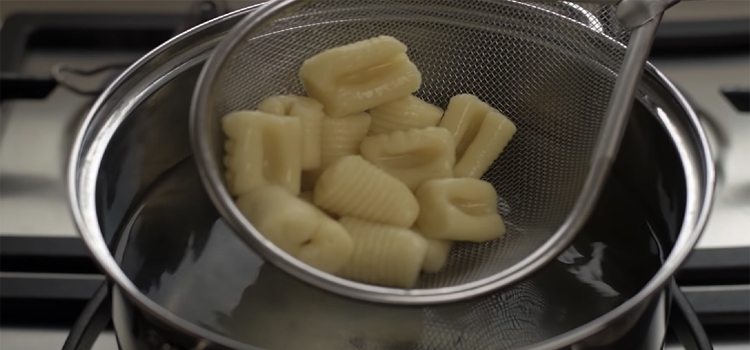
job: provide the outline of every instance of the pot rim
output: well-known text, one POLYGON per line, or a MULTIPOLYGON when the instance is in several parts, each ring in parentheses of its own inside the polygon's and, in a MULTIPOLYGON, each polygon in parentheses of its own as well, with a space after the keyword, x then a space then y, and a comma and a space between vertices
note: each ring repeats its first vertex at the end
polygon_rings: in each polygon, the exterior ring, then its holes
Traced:
MULTIPOLYGON (((196 325, 169 311, 143 294, 126 275, 117 262, 104 241, 93 199, 101 160, 113 135, 127 115, 138 103, 130 103, 108 115, 104 126, 96 132, 99 148, 91 148, 88 139, 93 122, 102 119, 100 115, 108 100, 148 63, 177 43, 196 35, 203 31, 227 20, 240 18, 261 5, 260 3, 221 16, 190 29, 174 37, 146 54, 117 77, 98 98, 84 119, 75 137, 67 169, 68 198, 73 218, 79 233, 99 265, 124 293, 128 299, 149 315, 180 332, 196 337, 196 341, 205 346, 212 344, 235 349, 259 350, 258 348, 238 341, 196 325)), ((644 72, 668 92, 668 96, 686 115, 696 150, 700 153, 694 157, 701 162, 695 166, 706 175, 701 179, 691 171, 685 171, 686 191, 686 208, 678 238, 662 266, 639 292, 614 309, 589 322, 562 334, 523 348, 539 350, 556 349, 574 344, 600 332, 643 301, 661 290, 692 251, 702 233, 710 213, 714 195, 715 172, 707 138, 696 114, 688 102, 669 80, 651 64, 647 62, 644 72), (700 193, 704 193, 701 200, 700 193)), ((207 54, 201 54, 170 70, 168 75, 153 80, 148 90, 137 93, 137 102, 171 79, 175 75, 194 65, 196 59, 207 54)), ((657 114, 661 123, 668 131, 684 166, 689 156, 685 147, 686 140, 676 137, 675 126, 669 123, 666 116, 657 114)))

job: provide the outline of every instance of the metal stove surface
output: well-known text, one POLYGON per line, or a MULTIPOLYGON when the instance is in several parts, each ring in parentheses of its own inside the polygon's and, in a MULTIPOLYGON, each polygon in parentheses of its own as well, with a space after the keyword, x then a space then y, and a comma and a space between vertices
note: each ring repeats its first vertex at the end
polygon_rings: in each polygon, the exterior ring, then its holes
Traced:
MULTIPOLYGON (((77 237, 68 208, 65 179, 65 170, 68 154, 79 123, 93 101, 94 97, 81 95, 62 87, 57 87, 43 100, 17 100, 4 103, 1 111, 3 118, 0 136, 0 235, 58 237, 77 237)), ((138 53, 120 53, 92 56, 83 54, 50 52, 31 52, 19 70, 23 74, 41 76, 49 73, 55 64, 69 64, 84 68, 92 68, 103 64, 132 62, 139 57, 138 53)), ((101 84, 102 76, 84 83, 94 87, 101 84)))
POLYGON ((742 87, 747 88, 750 80, 750 55, 730 55, 730 56, 668 59, 656 59, 651 61, 684 93, 699 114, 703 125, 709 136, 716 165, 717 176, 716 195, 713 210, 703 236, 698 244, 698 248, 721 248, 741 246, 750 246, 750 157, 750 112, 740 110, 726 97, 726 92, 742 87))

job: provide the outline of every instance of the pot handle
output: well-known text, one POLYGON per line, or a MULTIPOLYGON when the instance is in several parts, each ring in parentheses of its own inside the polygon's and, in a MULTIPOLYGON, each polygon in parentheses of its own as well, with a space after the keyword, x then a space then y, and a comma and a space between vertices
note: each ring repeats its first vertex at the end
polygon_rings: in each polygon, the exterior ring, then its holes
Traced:
POLYGON ((112 314, 111 305, 111 296, 109 282, 105 280, 99 287, 86 305, 74 324, 61 350, 90 350, 101 333, 110 323, 112 314))
POLYGON ((670 286, 672 298, 672 308, 669 320, 669 327, 686 350, 713 350, 713 347, 704 329, 691 305, 675 281, 672 280, 670 286))

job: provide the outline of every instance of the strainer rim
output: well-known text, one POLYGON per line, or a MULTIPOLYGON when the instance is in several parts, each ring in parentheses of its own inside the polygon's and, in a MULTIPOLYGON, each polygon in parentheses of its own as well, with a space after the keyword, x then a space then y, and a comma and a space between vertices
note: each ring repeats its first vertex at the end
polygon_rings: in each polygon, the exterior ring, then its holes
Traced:
MULTIPOLYGON (((568 215, 559 228, 528 255, 504 269, 487 277, 447 287, 411 289, 387 287, 353 281, 318 270, 298 260, 278 247, 262 235, 238 209, 224 182, 220 169, 220 159, 214 156, 210 123, 211 105, 210 98, 223 68, 229 61, 231 54, 240 42, 284 11, 316 1, 312 0, 272 0, 260 6, 237 23, 218 44, 201 71, 192 100, 190 123, 190 134, 200 177, 209 196, 219 212, 236 234, 262 257, 282 270, 307 283, 330 292, 347 297, 372 302, 406 305, 421 305, 449 303, 472 298, 513 285, 546 265, 565 250, 585 223, 591 210, 596 202, 597 191, 609 172, 602 172, 595 178, 587 178, 587 184, 570 211, 582 215, 568 215)), ((511 0, 488 0, 495 2, 509 2, 532 7, 528 2, 511 0)), ((622 44, 602 33, 597 33, 603 38, 610 39, 613 43, 622 44)), ((589 26, 570 20, 575 24, 593 31, 589 26)), ((563 15, 549 12, 567 20, 563 15)))

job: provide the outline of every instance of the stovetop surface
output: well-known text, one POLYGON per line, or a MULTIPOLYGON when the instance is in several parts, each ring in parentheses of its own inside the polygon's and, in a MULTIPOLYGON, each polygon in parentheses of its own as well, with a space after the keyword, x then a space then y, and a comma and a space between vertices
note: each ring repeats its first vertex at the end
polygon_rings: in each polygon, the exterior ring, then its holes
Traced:
POLYGON ((676 58, 653 58, 652 63, 668 77, 688 99, 695 108, 708 135, 714 156, 717 175, 715 201, 711 215, 697 248, 750 247, 750 162, 747 157, 750 149, 750 117, 747 111, 738 110, 728 99, 724 92, 737 87, 748 86, 750 74, 750 56, 739 54, 714 57, 676 58))

